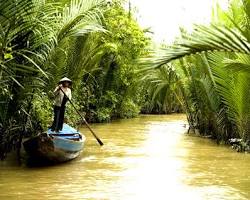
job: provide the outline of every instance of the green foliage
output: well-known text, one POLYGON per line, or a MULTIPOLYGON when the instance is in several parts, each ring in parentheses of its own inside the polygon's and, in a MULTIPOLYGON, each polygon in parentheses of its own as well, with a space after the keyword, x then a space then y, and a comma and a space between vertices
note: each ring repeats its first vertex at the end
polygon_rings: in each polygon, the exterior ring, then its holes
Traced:
POLYGON ((146 70, 141 73, 142 77, 141 79, 141 83, 147 91, 147 95, 146 99, 147 103, 144 104, 143 112, 148 113, 166 113, 168 114, 176 112, 182 112, 183 105, 182 90, 181 91, 182 86, 176 71, 173 67, 169 65, 165 65, 157 69, 146 70))
POLYGON ((101 104, 104 106, 106 106, 112 109, 115 109, 118 102, 118 94, 117 94, 113 91, 106 91, 106 94, 102 96, 101 97, 99 101, 100 101, 100 105, 101 104))
POLYGON ((111 120, 112 114, 116 111, 116 107, 118 102, 118 94, 117 94, 112 91, 107 91, 106 94, 102 95, 99 100, 97 105, 98 105, 96 112, 97 121, 100 122, 108 122, 111 120))
POLYGON ((49 99, 47 94, 43 92, 42 92, 34 95, 34 98, 32 102, 33 117, 40 123, 44 131, 45 130, 47 129, 49 124, 51 124, 52 118, 53 109, 52 105, 53 105, 51 100, 49 99))
MULTIPOLYGON (((0 152, 0 157, 17 145, 20 146, 23 137, 29 136, 43 130, 48 126, 48 122, 51 117, 47 117, 51 111, 50 102, 45 96, 49 94, 49 91, 53 90, 59 79, 68 71, 72 71, 71 66, 59 65, 55 62, 58 52, 63 51, 61 47, 69 47, 68 43, 72 38, 81 37, 86 37, 91 33, 104 31, 102 24, 103 13, 106 8, 106 2, 101 0, 74 0, 68 5, 62 5, 40 0, 21 0, 13 1, 0 1, 0 4, 0 82, 2 86, 0 89, 0 120, 1 128, 0 149, 4 152, 0 152)), ((72 70, 76 73, 82 74, 80 70, 72 70)))
POLYGON ((250 88, 248 83, 249 77, 250 52, 249 11, 250 0, 235 1, 230 1, 230 7, 229 11, 223 11, 218 6, 213 14, 213 23, 209 26, 197 25, 191 34, 183 32, 182 36, 172 47, 163 48, 158 52, 147 60, 146 66, 150 65, 152 71, 152 66, 157 72, 160 67, 172 62, 178 76, 178 80, 182 83, 178 87, 181 89, 185 107, 191 128, 199 129, 202 134, 211 135, 219 141, 227 141, 231 138, 242 138, 244 142, 248 141, 250 137, 250 125, 249 95, 250 88))
MULTIPOLYGON (((40 124, 42 129, 45 130, 52 124, 53 118, 53 100, 52 102, 53 96, 50 99, 47 93, 42 92, 34 95, 34 98, 32 102, 32 114, 33 114, 32 118, 34 118, 40 124)), ((75 110, 72 105, 68 102, 67 104, 67 108, 65 114, 65 122, 73 126, 77 124, 81 123, 81 118, 77 114, 75 110)), ((79 111, 80 107, 78 102, 74 102, 74 105, 79 111)))
POLYGON ((123 99, 121 106, 120 104, 119 114, 121 118, 132 118, 138 116, 138 115, 140 112, 140 107, 136 104, 130 99, 125 99, 124 101, 123 99))
MULTIPOLYGON (((82 123, 83 124, 81 117, 76 113, 76 111, 72 105, 68 102, 67 105, 65 115, 65 120, 64 122, 74 127, 74 126, 78 125, 79 127, 82 123)), ((74 101, 74 105, 78 111, 79 109, 80 111, 80 107, 79 102, 74 101)), ((86 113, 81 113, 82 116, 86 115, 84 114, 86 113)))
POLYGON ((100 107, 102 108, 98 108, 96 112, 96 115, 98 122, 109 122, 111 120, 112 110, 111 108, 105 107, 100 107))
MULTIPOLYGON (((114 2, 109 7, 104 14, 104 26, 107 32, 89 36, 86 41, 87 46, 84 50, 85 56, 79 56, 79 53, 76 55, 82 60, 78 61, 85 70, 77 95, 77 101, 81 102, 81 110, 86 112, 86 118, 90 121, 100 122, 107 121, 120 117, 123 118, 132 117, 138 114, 143 100, 144 93, 141 93, 141 87, 138 83, 138 75, 137 71, 140 67, 136 60, 147 53, 146 48, 150 41, 145 35, 144 31, 140 28, 138 24, 128 12, 124 10, 124 9, 120 3, 114 2)), ((77 52, 81 52, 83 46, 79 45, 80 48, 77 52)), ((77 59, 71 59, 74 61, 77 59)))

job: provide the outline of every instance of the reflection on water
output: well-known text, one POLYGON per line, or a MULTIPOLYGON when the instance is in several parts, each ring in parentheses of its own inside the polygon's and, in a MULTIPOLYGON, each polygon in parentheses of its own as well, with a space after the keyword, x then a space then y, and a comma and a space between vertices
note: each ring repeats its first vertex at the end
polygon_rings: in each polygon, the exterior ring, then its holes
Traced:
POLYGON ((86 128, 82 129, 88 139, 85 150, 80 157, 71 162, 55 166, 32 168, 24 166, 20 167, 12 165, 8 162, 0 162, 0 199, 33 199, 66 199, 121 200, 170 199, 215 200, 213 199, 238 200, 250 199, 250 172, 249 165, 250 159, 249 155, 235 153, 226 147, 219 146, 208 140, 185 135, 185 115, 172 115, 170 116, 144 116, 134 119, 116 121, 110 124, 102 124, 94 125, 93 128, 104 142, 104 146, 100 148, 86 128))

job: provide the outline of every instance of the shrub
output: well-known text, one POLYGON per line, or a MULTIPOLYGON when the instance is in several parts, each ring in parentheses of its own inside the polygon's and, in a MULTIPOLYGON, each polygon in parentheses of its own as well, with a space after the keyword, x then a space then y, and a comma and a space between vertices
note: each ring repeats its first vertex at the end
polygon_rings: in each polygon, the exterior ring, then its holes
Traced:
POLYGON ((122 103, 120 109, 120 117, 123 118, 130 118, 138 116, 138 115, 140 112, 140 107, 134 103, 131 99, 125 99, 122 103))
POLYGON ((98 122, 110 122, 111 118, 112 110, 111 108, 103 107, 99 108, 98 107, 96 114, 98 122))
POLYGON ((48 126, 52 124, 53 114, 53 108, 52 103, 47 94, 42 92, 41 93, 35 94, 32 103, 33 117, 39 122, 43 129, 44 130, 46 130, 48 126))

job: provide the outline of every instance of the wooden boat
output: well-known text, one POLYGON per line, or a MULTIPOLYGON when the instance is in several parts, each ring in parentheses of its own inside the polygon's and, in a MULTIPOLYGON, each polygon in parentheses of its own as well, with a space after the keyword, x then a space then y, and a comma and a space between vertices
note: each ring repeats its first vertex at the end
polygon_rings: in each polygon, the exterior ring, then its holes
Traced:
POLYGON ((85 136, 83 135, 75 129, 66 124, 63 125, 63 130, 57 133, 53 132, 49 129, 46 133, 43 133, 28 140, 23 143, 24 148, 28 155, 35 158, 42 158, 56 163, 71 160, 79 156, 81 151, 83 150, 85 140, 86 140, 85 136))

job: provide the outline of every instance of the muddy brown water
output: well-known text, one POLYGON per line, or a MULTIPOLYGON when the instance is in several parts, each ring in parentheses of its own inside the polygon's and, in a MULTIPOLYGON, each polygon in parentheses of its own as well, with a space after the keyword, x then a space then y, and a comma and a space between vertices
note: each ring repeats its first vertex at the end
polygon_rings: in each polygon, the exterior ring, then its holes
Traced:
POLYGON ((140 200, 163 199, 218 200, 243 200, 250 199, 250 155, 236 153, 228 147, 216 145, 213 141, 196 137, 192 137, 185 134, 187 128, 185 115, 163 115, 153 116, 146 115, 133 119, 121 120, 106 124, 96 124, 91 126, 106 145, 100 148, 86 128, 81 129, 87 137, 86 146, 80 157, 70 162, 54 166, 30 167, 25 165, 19 166, 13 163, 10 158, 4 162, 0 162, 0 200, 9 200, 51 200, 77 200, 81 199, 94 200, 140 200))

